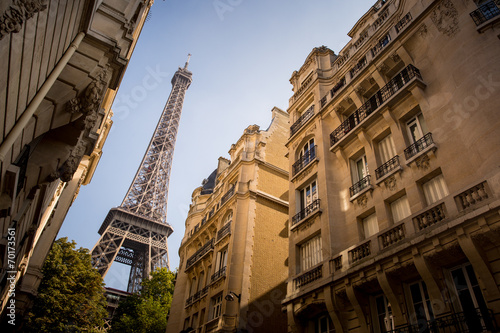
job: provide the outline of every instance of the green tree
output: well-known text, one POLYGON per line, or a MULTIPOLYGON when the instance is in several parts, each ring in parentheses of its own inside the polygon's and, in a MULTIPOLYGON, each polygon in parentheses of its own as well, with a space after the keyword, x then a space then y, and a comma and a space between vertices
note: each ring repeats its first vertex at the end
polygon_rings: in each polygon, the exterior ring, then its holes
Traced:
POLYGON ((120 303, 112 321, 111 328, 111 332, 122 333, 147 333, 165 332, 167 323, 167 318, 170 308, 174 289, 175 273, 165 268, 161 268, 152 272, 150 279, 142 282, 142 289, 140 293, 133 294, 120 303))
POLYGON ((107 317, 106 304, 104 293, 102 276, 91 266, 91 257, 86 248, 75 249, 77 244, 73 241, 69 242, 66 237, 55 241, 47 257, 42 270, 43 276, 34 305, 28 316, 27 332, 80 332, 84 331, 91 332, 97 327, 103 327, 105 318, 107 317))

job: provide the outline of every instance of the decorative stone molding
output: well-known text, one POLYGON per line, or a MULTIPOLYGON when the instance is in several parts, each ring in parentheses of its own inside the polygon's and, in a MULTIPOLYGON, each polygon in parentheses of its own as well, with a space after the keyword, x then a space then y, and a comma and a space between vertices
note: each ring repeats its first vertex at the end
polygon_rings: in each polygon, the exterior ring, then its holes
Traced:
POLYGON ((364 208, 368 207, 367 206, 368 199, 366 194, 363 195, 357 198, 357 204, 362 207, 364 208))
POLYGON ((392 54, 390 57, 393 61, 397 63, 398 62, 401 60, 400 56, 396 53, 392 54))
POLYGON ((426 38, 428 33, 427 26, 424 24, 418 29, 417 34, 422 38, 426 38))
POLYGON ((307 135, 314 132, 316 129, 316 124, 315 124, 312 126, 307 130, 306 135, 307 135))
POLYGON ((440 32, 450 37, 454 36, 460 29, 458 19, 458 13, 453 3, 449 0, 444 0, 439 4, 438 4, 431 14, 431 20, 436 26, 440 32))
POLYGON ((427 171, 430 167, 430 159, 426 153, 425 155, 424 155, 416 160, 415 161, 417 167, 425 171, 426 169, 427 171))
POLYGON ((67 106, 71 111, 78 111, 84 115, 83 123, 84 127, 78 139, 77 143, 72 150, 67 160, 63 163, 61 167, 49 177, 51 180, 59 178, 66 183, 71 180, 88 148, 93 145, 93 140, 88 136, 96 125, 99 118, 98 113, 102 99, 106 90, 108 77, 107 72, 107 68, 103 68, 97 75, 95 79, 90 83, 80 97, 76 97, 69 101, 67 106))
POLYGON ((366 91, 366 89, 364 87, 360 86, 359 86, 354 89, 356 93, 361 94, 359 95, 363 95, 366 91))
POLYGON ((334 110, 337 114, 340 114, 344 112, 345 110, 345 108, 341 105, 339 105, 335 107, 334 110))
POLYGON ((384 63, 382 63, 378 68, 378 70, 382 73, 386 74, 388 72, 390 68, 384 63))
POLYGON ((0 19, 0 40, 5 36, 13 32, 17 33, 20 31, 24 22, 32 17, 37 13, 46 9, 47 7, 46 0, 14 0, 12 4, 1 14, 0 19))
POLYGON ((394 175, 385 180, 384 183, 387 189, 390 189, 388 190, 392 191, 396 190, 397 185, 397 181, 394 175))

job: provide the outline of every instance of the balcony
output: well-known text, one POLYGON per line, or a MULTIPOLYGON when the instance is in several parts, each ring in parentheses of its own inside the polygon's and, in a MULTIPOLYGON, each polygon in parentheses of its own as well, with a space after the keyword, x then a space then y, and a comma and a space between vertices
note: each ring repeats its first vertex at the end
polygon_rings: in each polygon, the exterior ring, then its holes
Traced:
POLYGON ((316 154, 317 146, 314 146, 308 151, 292 165, 292 176, 294 176, 298 174, 301 170, 305 168, 308 164, 316 159, 316 154))
POLYGON ((475 206, 487 200, 491 196, 487 193, 489 192, 487 188, 486 182, 483 182, 461 193, 454 198, 460 211, 462 211, 475 206))
POLYGON ((433 225, 445 219, 446 217, 444 207, 444 203, 442 203, 420 214, 413 218, 414 224, 415 222, 416 229, 420 231, 433 225))
POLYGON ((470 15, 477 26, 479 26, 484 23, 497 16, 500 15, 499 0, 494 0, 496 1, 490 1, 482 5, 476 10, 470 13, 470 15))
POLYGON ((425 332, 440 333, 463 332, 477 333, 484 332, 499 332, 495 322, 493 312, 490 310, 475 309, 472 311, 454 313, 437 318, 430 321, 421 321, 417 324, 411 324, 388 331, 383 332, 385 333, 414 333, 425 332))
POLYGON ((410 21, 411 23, 412 18, 411 14, 408 12, 394 27, 396 31, 398 34, 407 26, 410 21))
POLYGON ((349 188, 350 193, 351 201, 356 197, 367 190, 373 188, 371 185, 371 175, 367 175, 367 176, 363 178, 359 181, 349 188))
POLYGON ((320 265, 310 270, 299 276, 293 280, 295 289, 297 289, 312 282, 321 278, 322 276, 322 265, 320 265))
POLYGON ((422 155, 430 150, 434 150, 437 148, 433 141, 432 137, 432 133, 428 133, 411 145, 404 150, 407 166, 411 163, 416 159, 422 155))
POLYGON ((217 242, 218 242, 222 239, 227 235, 230 234, 231 228, 231 221, 228 221, 217 233, 217 242))
POLYGON ((294 135, 309 119, 313 117, 314 113, 314 105, 313 105, 303 113, 299 118, 290 128, 290 137, 294 135))
POLYGON ((211 281, 212 283, 218 280, 226 275, 226 269, 227 267, 225 266, 220 269, 211 276, 211 281))
POLYGON ((330 144, 332 148, 335 145, 345 136, 360 124, 383 104, 406 86, 415 78, 422 80, 419 70, 411 64, 405 68, 393 78, 383 87, 378 91, 366 102, 352 114, 338 127, 330 134, 330 144))
POLYGON ((367 60, 366 57, 364 57, 350 70, 350 75, 352 80, 367 64, 367 60))
POLYGON ((405 239, 405 231, 404 224, 399 224, 378 236, 380 241, 381 247, 383 250, 387 247, 397 243, 402 240, 405 239))
POLYGON ((399 162, 399 156, 397 155, 386 162, 375 170, 375 173, 377 180, 381 181, 382 180, 388 176, 394 173, 394 171, 398 170, 402 170, 402 169, 399 162))
POLYGON ((234 195, 235 191, 235 186, 231 186, 231 188, 223 195, 221 199, 220 206, 222 206, 224 204, 234 195))
POLYGON ((351 259, 351 263, 354 263, 362 259, 371 255, 371 241, 368 241, 353 249, 349 251, 349 258, 351 259))
POLYGON ((213 238, 207 242, 190 257, 188 259, 186 263, 186 270, 187 270, 191 267, 198 261, 211 251, 214 249, 214 240, 213 238))
POLYGON ((388 34, 378 42, 371 50, 372 56, 374 57, 387 45, 388 45, 391 39, 391 38, 390 34, 388 34))
POLYGON ((320 211, 320 199, 316 199, 297 214, 296 215, 292 217, 292 224, 291 228, 293 229, 295 226, 299 224, 299 222, 311 216, 315 213, 320 211))

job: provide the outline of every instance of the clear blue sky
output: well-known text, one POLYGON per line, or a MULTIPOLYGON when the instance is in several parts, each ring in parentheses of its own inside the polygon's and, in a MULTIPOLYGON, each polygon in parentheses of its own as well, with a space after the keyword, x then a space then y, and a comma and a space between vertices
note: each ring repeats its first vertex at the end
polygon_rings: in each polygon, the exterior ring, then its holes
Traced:
MULTIPOLYGON (((169 190, 167 219, 175 231, 168 239, 169 255, 172 270, 179 266, 178 250, 184 233, 184 225, 193 191, 217 167, 217 159, 221 156, 228 158, 229 147, 237 141, 247 126, 255 123, 265 130, 271 122, 271 109, 276 106, 286 111, 292 92, 289 80, 293 71, 299 69, 313 48, 324 45, 337 53, 349 40, 347 33, 361 16, 374 4, 375 0, 348 1, 326 0, 166 0, 156 0, 140 37, 112 108, 114 113, 112 129, 104 146, 104 153, 90 184, 81 188, 79 195, 69 212, 58 236, 75 240, 79 246, 91 249, 99 239, 98 230, 110 208, 120 205, 139 165, 171 90, 171 78, 178 67, 184 65, 188 53, 192 54, 189 68, 193 73, 193 81, 186 94, 175 150, 169 190)), ((107 286, 125 290, 129 271, 127 266, 114 263, 105 280, 107 286)))

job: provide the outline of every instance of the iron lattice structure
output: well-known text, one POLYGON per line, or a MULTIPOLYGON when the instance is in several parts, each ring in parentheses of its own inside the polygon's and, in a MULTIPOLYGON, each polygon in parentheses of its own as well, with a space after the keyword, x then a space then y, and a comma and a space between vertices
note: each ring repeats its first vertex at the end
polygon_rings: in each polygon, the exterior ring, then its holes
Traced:
POLYGON ((178 68, 172 79, 172 90, 145 154, 129 189, 120 207, 112 208, 105 219, 99 230, 100 238, 92 250, 92 263, 104 278, 114 260, 131 266, 127 292, 134 292, 139 290, 141 281, 149 277, 150 272, 159 267, 169 268, 167 238, 173 231, 172 227, 166 222, 168 190, 171 167, 176 139, 185 93, 192 80, 192 73, 187 69, 189 62, 189 56, 184 68, 178 68))

